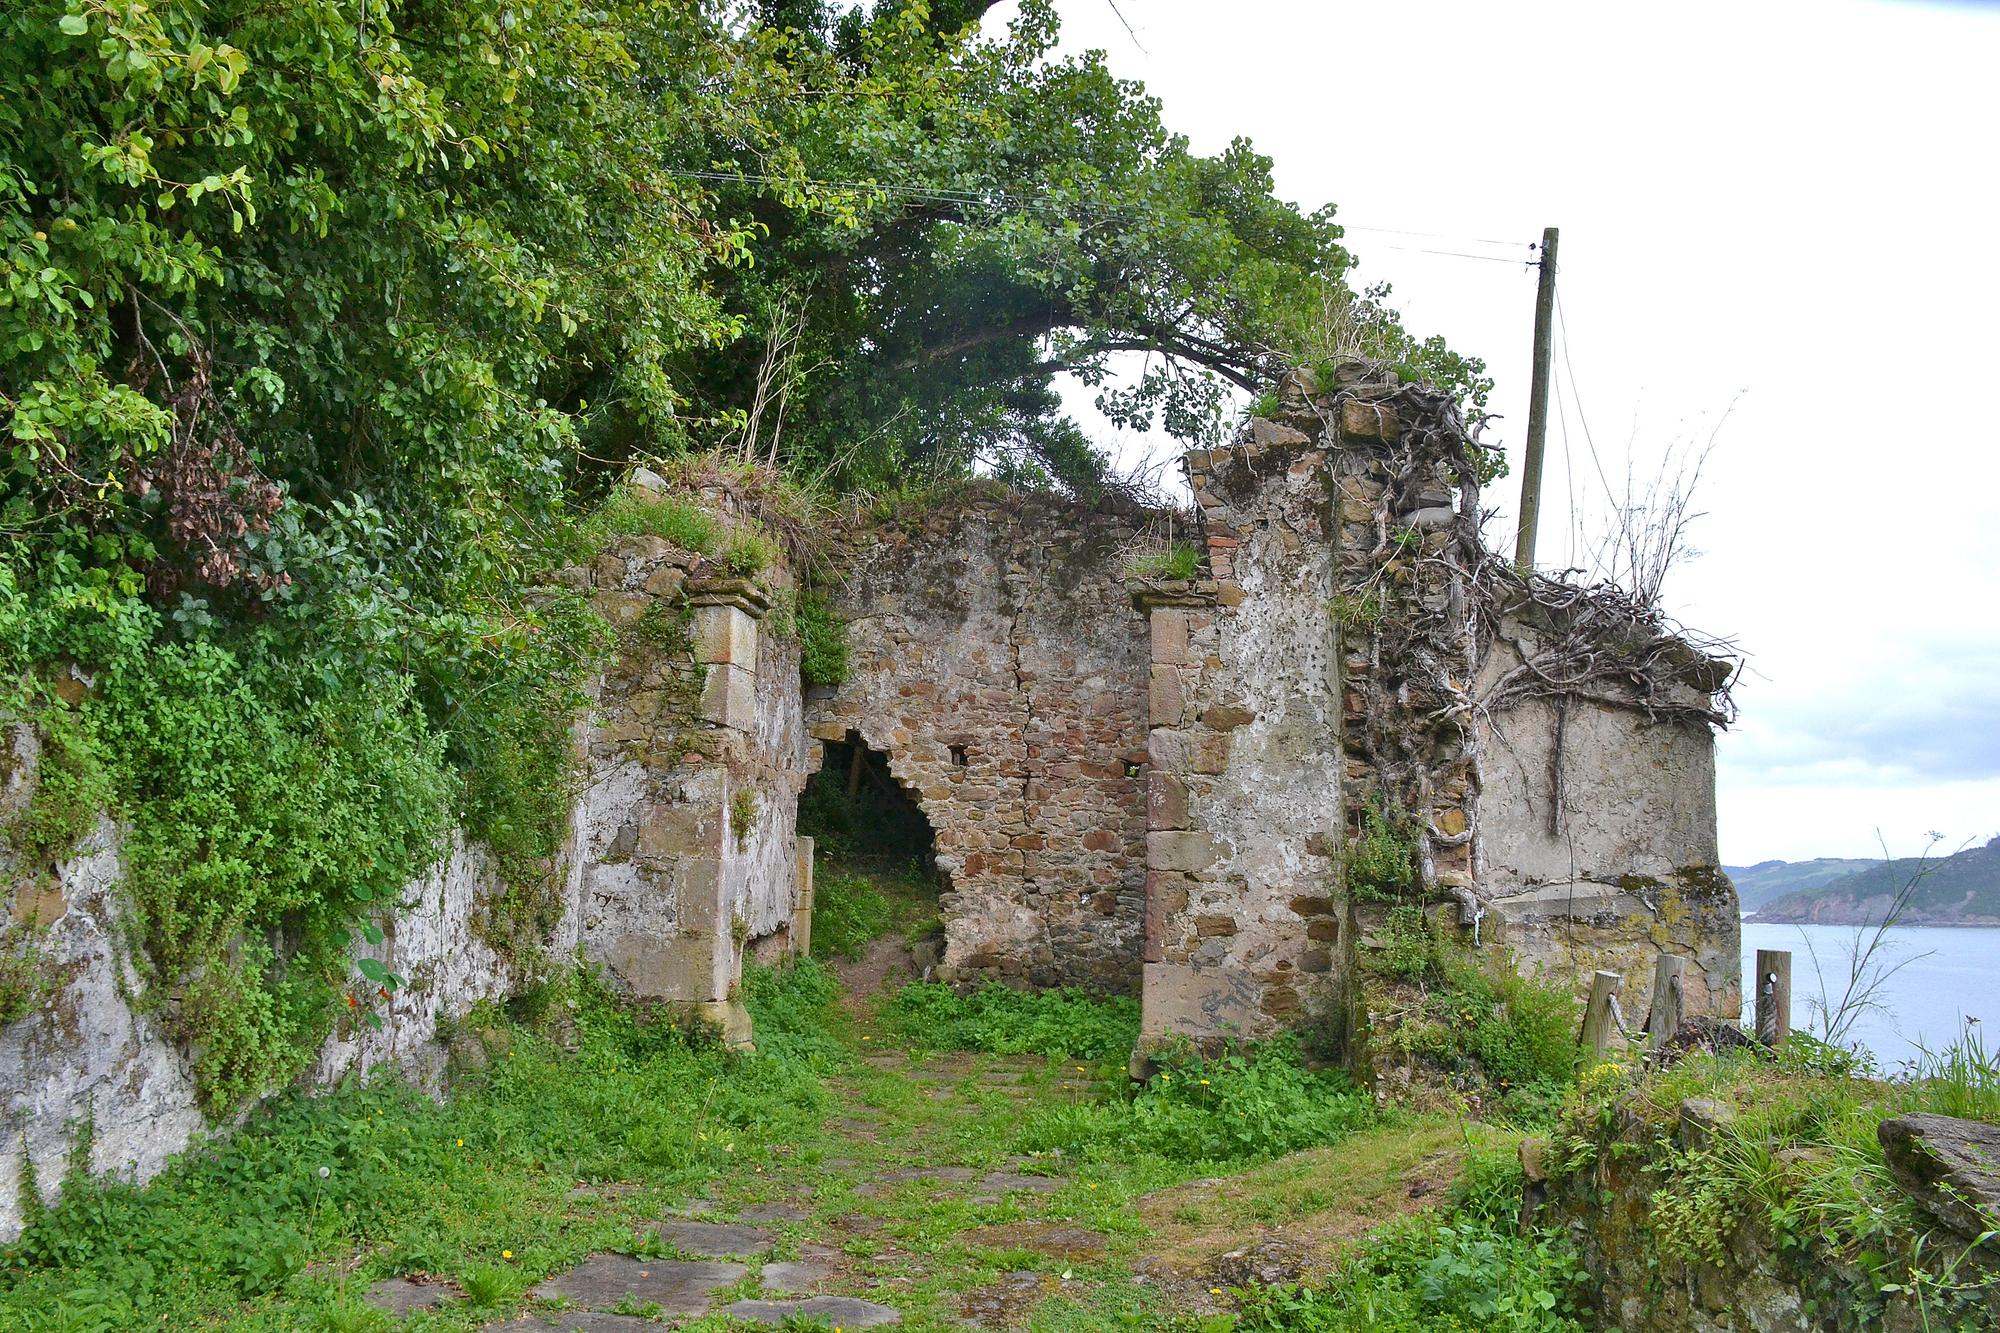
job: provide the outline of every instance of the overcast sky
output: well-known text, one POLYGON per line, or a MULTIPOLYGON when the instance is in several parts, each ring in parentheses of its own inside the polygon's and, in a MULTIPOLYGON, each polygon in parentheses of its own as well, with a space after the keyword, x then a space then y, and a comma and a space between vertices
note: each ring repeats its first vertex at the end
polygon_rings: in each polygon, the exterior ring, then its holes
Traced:
MULTIPOLYGON (((1725 862, 1878 855, 1877 829, 1897 855, 1917 852, 1933 828, 1952 846, 2000 834, 2000 489, 1990 391, 2000 354, 2000 252, 1997 248, 2000 5, 1831 0, 1634 5, 1256 0, 1119 0, 1130 36, 1107 0, 1059 0, 1068 50, 1094 48, 1164 101, 1167 122, 1207 153, 1244 134, 1274 160, 1279 194, 1308 207, 1336 202, 1367 281, 1388 280, 1410 326, 1487 360, 1497 380, 1495 438, 1515 455, 1525 430, 1534 276, 1525 266, 1417 252, 1429 249, 1523 258, 1546 224, 1561 227, 1560 284, 1573 376, 1557 364, 1567 422, 1552 418, 1541 564, 1576 559, 1570 496, 1586 532, 1601 525, 1604 506, 1584 427, 1612 481, 1720 425, 1691 536, 1701 553, 1668 583, 1668 608, 1692 627, 1737 639, 1750 661, 1739 724, 1720 740, 1721 841, 1725 862)), ((1507 479, 1486 498, 1503 511, 1491 535, 1511 547, 1517 480, 1507 479)))

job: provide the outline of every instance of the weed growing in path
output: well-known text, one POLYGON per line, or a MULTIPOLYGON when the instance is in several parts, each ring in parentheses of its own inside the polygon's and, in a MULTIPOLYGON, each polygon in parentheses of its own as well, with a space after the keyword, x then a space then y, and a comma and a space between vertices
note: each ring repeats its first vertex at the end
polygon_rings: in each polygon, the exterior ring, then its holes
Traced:
POLYGON ((918 1050, 965 1050, 999 1054, 1039 1054, 1088 1060, 1123 1060, 1130 1052, 1138 1036, 1139 1006, 1132 999, 1095 997, 1073 987, 1041 992, 1021 992, 991 983, 965 995, 937 983, 912 983, 890 997, 881 1008, 884 1028, 918 1050))

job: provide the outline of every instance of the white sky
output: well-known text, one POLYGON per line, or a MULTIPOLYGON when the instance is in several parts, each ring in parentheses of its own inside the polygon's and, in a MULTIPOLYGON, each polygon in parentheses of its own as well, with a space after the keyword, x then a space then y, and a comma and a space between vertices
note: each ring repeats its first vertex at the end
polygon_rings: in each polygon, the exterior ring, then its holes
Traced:
MULTIPOLYGON (((1697 498, 1696 559, 1669 582, 1668 608, 1693 627, 1738 639, 1751 660, 1739 724, 1719 741, 1723 859, 1880 855, 1877 830, 1896 854, 1914 854, 1933 828, 1953 847, 2000 830, 2000 485, 1984 473, 2000 440, 1985 399, 2000 352, 2000 248, 1997 244, 2000 6, 1853 0, 1656 5, 1447 3, 1443 0, 1118 0, 1137 44, 1105 0, 1059 0, 1066 49, 1104 48, 1114 69, 1163 99, 1168 124, 1211 153, 1240 133, 1275 160, 1279 193, 1308 207, 1337 202, 1365 281, 1389 280, 1409 326, 1486 359, 1497 381, 1493 435, 1514 456, 1525 429, 1534 278, 1525 267, 1411 252, 1414 248, 1522 255, 1546 224, 1561 227, 1560 282, 1576 390, 1607 473, 1653 469, 1666 447, 1707 432, 1733 403, 1697 498), (1380 234, 1364 227, 1443 233, 1449 240, 1380 234)), ((1544 567, 1572 559, 1571 502, 1602 495, 1575 411, 1552 423, 1540 555, 1544 567)), ((1518 480, 1506 479, 1486 499, 1503 511, 1490 535, 1510 548, 1518 480)), ((1558 391, 1569 400, 1558 343, 1558 391)))

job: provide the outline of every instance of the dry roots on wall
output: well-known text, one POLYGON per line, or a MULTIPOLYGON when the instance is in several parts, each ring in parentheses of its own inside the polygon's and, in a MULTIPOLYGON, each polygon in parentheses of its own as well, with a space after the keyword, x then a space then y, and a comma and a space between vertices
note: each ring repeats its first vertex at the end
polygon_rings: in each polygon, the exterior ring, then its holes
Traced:
POLYGON ((1728 645, 1693 637, 1650 604, 1611 584, 1584 586, 1537 574, 1523 575, 1485 546, 1478 489, 1490 461, 1451 395, 1398 381, 1394 374, 1365 363, 1344 363, 1329 370, 1330 385, 1317 385, 1304 372, 1287 378, 1279 416, 1344 443, 1333 456, 1341 530, 1334 605, 1347 689, 1344 726, 1350 793, 1346 803, 1351 847, 1364 853, 1367 839, 1408 840, 1411 882, 1350 885, 1368 891, 1448 889, 1463 899, 1471 892, 1478 857, 1479 721, 1533 700, 1553 700, 1559 729, 1573 700, 1641 713, 1651 720, 1727 726, 1734 664, 1720 655, 1728 645), (1503 643, 1520 661, 1483 692, 1476 686, 1482 667, 1503 643))

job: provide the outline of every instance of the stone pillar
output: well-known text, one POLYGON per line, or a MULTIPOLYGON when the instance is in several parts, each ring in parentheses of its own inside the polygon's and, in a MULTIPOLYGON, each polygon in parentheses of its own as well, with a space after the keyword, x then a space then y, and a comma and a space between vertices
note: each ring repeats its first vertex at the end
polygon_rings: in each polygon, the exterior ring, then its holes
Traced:
POLYGON ((789 937, 791 950, 794 956, 803 958, 810 955, 815 869, 815 838, 801 834, 797 838, 797 881, 796 906, 789 937))
POLYGON ((686 596, 694 616, 693 637, 694 660, 704 670, 699 715, 709 724, 746 732, 754 726, 758 622, 769 609, 769 597, 750 580, 739 578, 700 578, 687 581, 686 596))
POLYGON ((1192 955, 1204 927, 1192 915, 1201 884, 1210 879, 1219 855, 1212 837, 1194 824, 1190 792, 1203 790, 1227 765, 1229 733, 1211 728, 1201 716, 1205 666, 1217 657, 1214 581, 1150 581, 1132 584, 1133 603, 1148 616, 1151 659, 1148 706, 1149 750, 1141 1037, 1134 1059, 1134 1073, 1142 1073, 1150 1054, 1175 1036, 1213 1037, 1254 1028, 1255 1014, 1245 1010, 1246 989, 1227 966, 1205 966, 1192 955))

